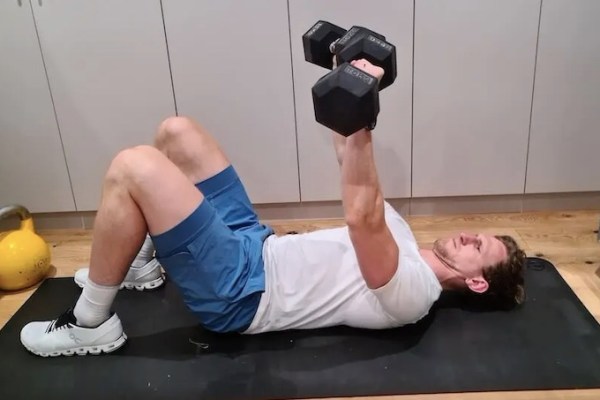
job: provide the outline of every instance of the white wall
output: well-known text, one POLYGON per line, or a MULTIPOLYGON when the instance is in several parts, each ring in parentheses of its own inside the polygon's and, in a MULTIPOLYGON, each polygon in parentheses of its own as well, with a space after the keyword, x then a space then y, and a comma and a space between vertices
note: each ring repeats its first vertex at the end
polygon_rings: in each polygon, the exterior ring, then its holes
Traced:
POLYGON ((290 5, 290 26, 292 42, 292 58, 294 73, 295 101, 296 107, 301 197, 303 201, 334 200, 341 198, 339 169, 332 144, 331 131, 315 122, 311 88, 328 70, 305 62, 301 36, 321 18, 349 30, 354 25, 365 26, 384 35, 386 39, 396 46, 398 74, 395 83, 380 93, 380 111, 375 132, 374 148, 378 172, 383 191, 387 197, 409 197, 411 172, 411 123, 413 2, 409 0, 385 0, 369 1, 369 7, 364 7, 364 1, 333 0, 319 1, 317 8, 314 2, 291 0, 290 5))
POLYGON ((136 144, 151 143, 159 123, 175 112, 160 5, 159 1, 135 0, 121 1, 117 0, 55 1, 44 0, 41 4, 35 0, 32 4, 62 137, 78 211, 97 209, 100 200, 102 179, 111 159, 119 150, 136 144))
POLYGON ((378 171, 386 197, 393 198, 519 194, 600 190, 597 153, 600 146, 600 58, 600 3, 593 0, 543 0, 510 0, 378 0, 370 2, 331 0, 314 1, 292 0, 227 1, 149 0, 32 1, 0 3, 0 203, 19 202, 38 212, 95 210, 99 203, 102 177, 113 155, 124 147, 150 142, 161 119, 178 112, 198 119, 218 138, 240 173, 254 203, 290 203, 340 199, 339 175, 329 132, 315 122, 310 95, 311 85, 327 71, 303 61, 301 36, 317 19, 329 19, 340 26, 365 25, 383 34, 397 47, 398 77, 394 85, 381 92, 381 111, 374 139, 378 171))
POLYGON ((163 0, 165 23, 169 46, 178 114, 195 118, 216 137, 238 172, 252 201, 260 203, 287 202, 299 201, 298 169, 295 133, 294 106, 287 6, 286 2, 278 0, 256 0, 245 2, 229 0, 163 0))
POLYGON ((71 190, 68 173, 45 71, 29 2, 23 1, 20 6, 16 1, 1 1, 0 6, 0 204, 18 203, 26 205, 32 212, 40 212, 75 211, 75 206, 71 190))
POLYGON ((415 32, 415 48, 413 154, 413 197, 509 194, 522 193, 524 188, 528 137, 540 0, 513 1, 497 0, 457 0, 442 2, 434 0, 421 0, 416 3, 415 32))
POLYGON ((595 0, 544 0, 541 17, 529 153, 529 161, 527 171, 527 193, 585 191, 600 190, 600 2, 595 0))

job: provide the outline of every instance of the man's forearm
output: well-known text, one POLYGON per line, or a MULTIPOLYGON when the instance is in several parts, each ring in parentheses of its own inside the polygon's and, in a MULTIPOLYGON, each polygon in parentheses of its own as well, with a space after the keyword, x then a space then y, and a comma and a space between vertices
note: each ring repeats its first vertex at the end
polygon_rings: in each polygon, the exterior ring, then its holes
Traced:
POLYGON ((334 131, 332 131, 332 137, 338 163, 341 169, 344 155, 344 151, 346 143, 346 137, 343 136, 334 131))
POLYGON ((365 224, 378 219, 378 213, 383 212, 383 198, 380 188, 376 170, 370 131, 363 129, 346 138, 341 170, 342 180, 342 198, 345 217, 348 224, 365 224))

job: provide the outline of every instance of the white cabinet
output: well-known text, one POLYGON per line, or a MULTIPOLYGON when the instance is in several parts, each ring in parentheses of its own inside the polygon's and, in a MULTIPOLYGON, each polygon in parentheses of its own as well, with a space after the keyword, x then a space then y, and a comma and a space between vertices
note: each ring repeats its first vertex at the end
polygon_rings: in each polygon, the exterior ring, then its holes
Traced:
POLYGON ((420 0, 416 2, 415 19, 413 193, 413 197, 507 194, 523 193, 524 188, 537 33, 540 8, 540 0, 458 0, 448 1, 420 0))
POLYGON ((175 113, 161 10, 160 1, 134 0, 123 1, 111 0, 45 0, 31 2, 33 9, 62 137, 78 211, 97 209, 100 199, 102 178, 111 160, 117 151, 128 146, 151 142, 161 120, 175 113))
POLYGON ((385 36, 387 40, 396 46, 398 75, 394 84, 380 92, 380 112, 373 142, 379 179, 385 196, 399 198, 410 197, 411 163, 411 121, 413 0, 374 0, 367 3, 363 1, 325 0, 314 2, 299 0, 289 0, 290 20, 297 126, 301 195, 303 201, 335 200, 341 198, 341 182, 330 131, 315 121, 311 90, 316 81, 329 71, 305 61, 301 36, 319 20, 326 20, 347 30, 354 25, 364 26, 385 36))
POLYGON ((310 88, 328 71, 304 61, 302 35, 319 19, 348 28, 359 24, 385 35, 397 48, 398 76, 394 84, 380 93, 381 109, 373 142, 380 181, 386 198, 486 195, 600 190, 598 155, 600 141, 600 2, 595 0, 423 0, 375 0, 367 3, 355 0, 258 0, 254 1, 164 0, 87 0, 8 0, 0 2, 0 204, 19 202, 36 212, 97 210, 103 176, 113 156, 122 148, 151 142, 160 121, 176 113, 197 119, 216 137, 238 171, 254 204, 340 200, 340 176, 330 132, 315 121, 310 88))
POLYGON ((73 211, 75 207, 69 183, 68 175, 43 63, 29 1, 6 0, 0 2, 0 204, 19 203, 29 208, 31 212, 46 212, 73 211))
POLYGON ((295 202, 299 200, 298 169, 294 117, 294 108, 287 5, 285 1, 273 0, 236 1, 163 0, 164 15, 178 114, 195 118, 212 133, 221 145, 242 179, 253 203, 295 202))
POLYGON ((527 193, 600 190, 600 2, 596 0, 544 0, 542 9, 535 83, 526 189, 527 193))

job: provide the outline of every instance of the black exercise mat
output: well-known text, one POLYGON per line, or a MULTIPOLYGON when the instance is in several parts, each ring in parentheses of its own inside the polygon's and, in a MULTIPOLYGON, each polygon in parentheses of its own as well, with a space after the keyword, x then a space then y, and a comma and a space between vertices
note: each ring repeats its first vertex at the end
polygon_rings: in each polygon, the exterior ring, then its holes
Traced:
POLYGON ((512 390, 590 388, 600 388, 600 327, 551 264, 541 259, 529 259, 527 272, 528 298, 524 308, 509 312, 484 312, 475 310, 453 296, 445 296, 424 320, 415 325, 384 331, 368 331, 341 327, 322 330, 269 333, 255 336, 219 335, 202 330, 183 306, 176 287, 171 283, 153 292, 122 291, 118 296, 115 307, 129 336, 129 343, 117 352, 101 356, 42 358, 29 354, 19 343, 19 330, 30 320, 53 318, 75 302, 80 292, 71 279, 48 279, 32 296, 0 332, 0 398, 88 398, 261 399, 512 390))

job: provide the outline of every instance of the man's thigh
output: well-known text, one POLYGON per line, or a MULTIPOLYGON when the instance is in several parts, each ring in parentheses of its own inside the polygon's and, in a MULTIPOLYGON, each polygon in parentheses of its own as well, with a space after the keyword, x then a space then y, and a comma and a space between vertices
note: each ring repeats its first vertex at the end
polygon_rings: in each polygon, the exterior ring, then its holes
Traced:
POLYGON ((217 140, 198 122, 186 117, 178 116, 165 119, 159 127, 155 142, 155 146, 177 165, 182 171, 194 184, 203 181, 216 175, 228 167, 230 162, 217 140))
POLYGON ((196 186, 215 208, 218 214, 228 227, 235 231, 258 225, 258 219, 245 189, 236 171, 216 140, 202 125, 187 117, 172 117, 167 119, 161 124, 156 140, 156 145, 196 186))

